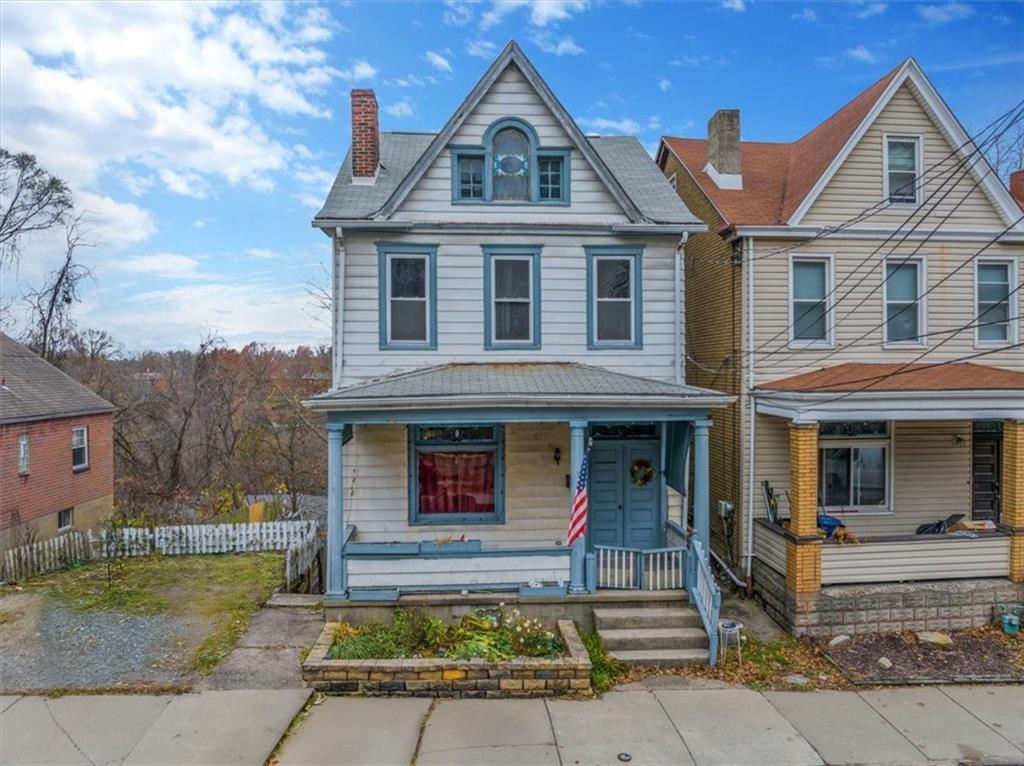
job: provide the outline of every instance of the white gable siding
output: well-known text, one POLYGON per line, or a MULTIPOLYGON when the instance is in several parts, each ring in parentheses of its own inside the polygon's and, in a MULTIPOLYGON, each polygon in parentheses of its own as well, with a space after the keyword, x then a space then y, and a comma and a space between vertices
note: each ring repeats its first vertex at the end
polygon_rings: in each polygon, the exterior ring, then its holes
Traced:
MULTIPOLYGON (((954 147, 939 130, 929 111, 915 96, 910 85, 904 84, 894 95, 808 211, 801 223, 808 225, 840 224, 883 200, 883 155, 885 134, 922 136, 923 145, 923 169, 936 168, 925 179, 926 212, 948 191, 948 195, 930 214, 923 225, 932 227, 958 204, 963 202, 944 225, 952 229, 1002 229, 1007 225, 980 187, 972 189, 977 179, 959 166, 960 156, 952 156, 954 147)), ((857 225, 874 228, 896 226, 907 218, 908 206, 893 206, 857 225)))
MULTIPOLYGON (((626 222, 627 218, 588 162, 577 149, 573 149, 571 159, 571 205, 567 207, 538 205, 452 205, 451 154, 446 148, 426 172, 396 211, 393 220, 405 220, 553 222, 626 222)), ((499 77, 466 119, 451 141, 452 145, 480 145, 487 128, 498 119, 511 116, 519 117, 530 123, 537 132, 541 147, 571 147, 571 139, 516 66, 509 66, 499 77)))
POLYGON ((343 386, 399 371, 457 361, 573 361, 668 381, 674 380, 675 335, 673 274, 676 239, 663 237, 647 241, 642 257, 643 349, 620 350, 587 350, 586 262, 584 245, 645 244, 622 238, 548 234, 507 236, 480 234, 428 233, 404 236, 399 241, 437 244, 438 350, 379 350, 378 236, 346 232, 345 245, 343 386), (484 350, 484 304, 482 243, 541 245, 541 348, 537 350, 484 350))

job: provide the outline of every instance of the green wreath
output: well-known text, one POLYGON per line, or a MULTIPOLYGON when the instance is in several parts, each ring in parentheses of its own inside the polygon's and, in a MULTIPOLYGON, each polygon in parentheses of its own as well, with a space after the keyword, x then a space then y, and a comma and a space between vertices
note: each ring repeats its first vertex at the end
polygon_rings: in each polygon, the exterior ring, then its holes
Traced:
POLYGON ((638 487, 646 486, 654 477, 655 472, 649 460, 643 459, 634 462, 630 468, 631 479, 633 484, 638 487))

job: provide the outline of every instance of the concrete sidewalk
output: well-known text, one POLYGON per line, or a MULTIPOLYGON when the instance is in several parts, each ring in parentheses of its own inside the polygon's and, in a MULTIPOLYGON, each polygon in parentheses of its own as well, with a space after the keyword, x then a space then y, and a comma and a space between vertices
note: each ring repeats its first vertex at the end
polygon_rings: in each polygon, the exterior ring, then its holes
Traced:
POLYGON ((627 760, 633 766, 779 765, 965 763, 1024 764, 1024 686, 960 686, 903 688, 860 692, 775 692, 763 694, 745 689, 660 688, 613 691, 598 700, 453 700, 330 698, 313 707, 301 727, 287 739, 280 753, 280 766, 314 766, 334 764, 362 766, 422 766, 570 766, 611 766, 627 760))

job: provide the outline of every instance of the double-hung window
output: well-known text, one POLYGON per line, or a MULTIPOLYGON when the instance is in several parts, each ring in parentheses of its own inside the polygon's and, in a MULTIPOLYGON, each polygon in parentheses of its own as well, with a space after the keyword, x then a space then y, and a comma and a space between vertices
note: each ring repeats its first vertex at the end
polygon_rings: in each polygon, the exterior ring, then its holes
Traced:
POLYGON ((976 339, 979 344, 989 344, 998 345, 1012 342, 1014 338, 1013 328, 1017 320, 1011 316, 1011 283, 1013 279, 1013 265, 1010 261, 980 260, 976 267, 976 339))
POLYGON ((436 348, 436 245, 420 245, 404 243, 378 243, 380 295, 380 348, 385 349, 436 348))
POLYGON ((829 304, 831 277, 831 259, 823 257, 793 257, 791 264, 791 306, 790 313, 791 343, 796 346, 827 346, 830 342, 830 327, 829 304))
POLYGON ((18 471, 19 475, 26 475, 30 473, 29 436, 26 432, 18 436, 18 471))
POLYGON ((819 432, 819 498, 826 511, 889 511, 889 469, 890 439, 888 423, 884 421, 828 422, 821 424, 819 432))
POLYGON ((410 524, 434 524, 499 523, 504 520, 503 499, 503 436, 501 425, 445 426, 409 426, 409 452, 410 524))
POLYGON ((923 294, 924 274, 924 262, 920 259, 893 259, 885 263, 885 344, 918 344, 924 343, 925 321, 924 311, 925 303, 923 294))
POLYGON ((885 136, 885 192, 887 201, 892 204, 919 204, 921 197, 920 167, 921 163, 920 138, 915 136, 885 136))
POLYGON ((83 426, 72 428, 72 468, 75 470, 81 470, 87 468, 89 464, 88 447, 88 427, 83 426))
POLYGON ((588 269, 589 337, 589 347, 593 349, 610 348, 642 348, 642 332, 641 259, 642 249, 638 248, 586 247, 588 269))
POLYGON ((540 348, 540 248, 532 246, 490 246, 484 245, 485 306, 485 348, 540 348))

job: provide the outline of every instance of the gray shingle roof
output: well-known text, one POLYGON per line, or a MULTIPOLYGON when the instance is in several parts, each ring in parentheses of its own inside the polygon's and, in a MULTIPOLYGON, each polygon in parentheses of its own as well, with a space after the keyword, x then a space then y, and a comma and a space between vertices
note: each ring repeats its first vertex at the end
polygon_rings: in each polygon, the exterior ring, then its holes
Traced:
MULTIPOLYGON (((347 154, 323 206, 314 220, 345 220, 370 218, 379 211, 428 147, 435 134, 380 132, 381 169, 374 185, 353 184, 351 178, 351 152, 347 154)), ((644 217, 655 223, 680 224, 700 223, 696 216, 687 209, 638 140, 629 136, 589 137, 590 143, 644 217)))
POLYGON ((4 424, 108 412, 113 411, 115 407, 101 397, 7 336, 0 332, 0 424, 4 424))
POLYGON ((647 398, 676 399, 719 397, 724 405, 729 398, 711 390, 659 381, 583 364, 563 362, 505 363, 452 363, 398 373, 320 395, 312 400, 352 403, 368 400, 416 398, 431 401, 447 398, 470 397, 569 397, 572 404, 582 404, 587 396, 615 396, 623 401, 647 398))

